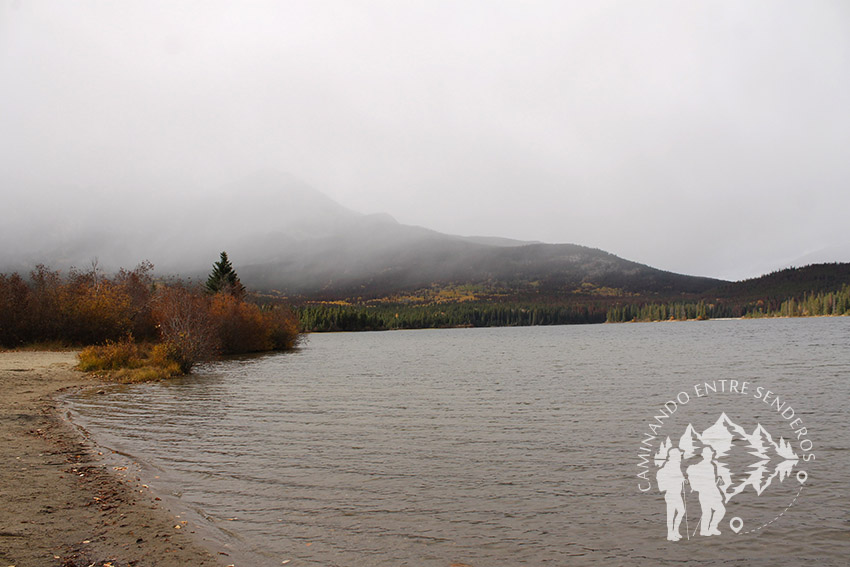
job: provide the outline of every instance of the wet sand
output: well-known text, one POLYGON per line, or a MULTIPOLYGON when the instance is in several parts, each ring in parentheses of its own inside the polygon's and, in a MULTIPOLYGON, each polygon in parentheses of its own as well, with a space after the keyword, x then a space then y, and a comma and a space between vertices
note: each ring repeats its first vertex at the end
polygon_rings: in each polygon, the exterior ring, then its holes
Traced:
POLYGON ((20 567, 62 566, 67 567, 219 566, 229 564, 228 558, 204 549, 191 524, 175 519, 135 477, 107 465, 83 434, 58 413, 55 396, 65 389, 87 386, 98 387, 97 382, 72 368, 76 361, 75 352, 0 352, 0 565, 20 567))

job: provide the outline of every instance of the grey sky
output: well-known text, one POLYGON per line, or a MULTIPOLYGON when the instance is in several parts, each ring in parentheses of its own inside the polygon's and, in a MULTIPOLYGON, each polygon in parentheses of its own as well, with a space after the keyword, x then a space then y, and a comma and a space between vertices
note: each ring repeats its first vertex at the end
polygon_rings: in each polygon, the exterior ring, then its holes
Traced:
POLYGON ((139 199, 197 196, 264 168, 289 172, 360 213, 388 212, 402 222, 458 234, 478 234, 588 245, 667 270, 735 279, 754 276, 802 259, 850 261, 850 3, 817 1, 524 2, 354 1, 324 2, 54 1, 0 0, 0 185, 3 222, 38 217, 38 210, 14 210, 15 197, 32 186, 70 186, 108 195, 117 211, 139 199))

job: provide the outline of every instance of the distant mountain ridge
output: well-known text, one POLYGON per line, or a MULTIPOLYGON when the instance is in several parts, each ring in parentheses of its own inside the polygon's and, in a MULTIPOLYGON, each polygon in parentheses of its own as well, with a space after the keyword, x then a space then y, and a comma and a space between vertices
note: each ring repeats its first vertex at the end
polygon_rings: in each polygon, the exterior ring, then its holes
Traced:
POLYGON ((485 245, 466 239, 402 225, 364 225, 335 236, 304 243, 285 259, 242 267, 240 272, 245 280, 258 288, 281 288, 289 293, 335 296, 377 296, 439 284, 483 284, 514 289, 535 289, 545 292, 572 292, 586 285, 616 289, 629 293, 699 293, 717 285, 717 280, 673 274, 622 259, 603 251, 570 244, 535 244, 508 246, 485 245))
POLYGON ((633 297, 663 301, 684 297, 763 297, 767 292, 787 296, 839 287, 850 279, 850 264, 835 264, 781 271, 764 277, 736 283, 672 273, 621 258, 604 251, 575 244, 551 244, 485 236, 457 236, 399 223, 386 213, 365 215, 348 209, 322 193, 287 174, 267 170, 192 198, 177 191, 163 199, 138 197, 117 212, 107 193, 77 188, 57 195, 53 190, 21 192, 19 207, 38 209, 39 217, 32 219, 7 211, 0 224, 0 237, 6 245, 0 253, 0 271, 27 271, 39 262, 55 268, 87 267, 95 257, 104 270, 131 267, 145 259, 154 262, 158 273, 203 278, 220 251, 228 251, 245 283, 253 289, 278 291, 283 294, 324 298, 347 297, 377 297, 434 285, 474 285, 515 291, 524 297, 562 297, 575 294, 633 297))

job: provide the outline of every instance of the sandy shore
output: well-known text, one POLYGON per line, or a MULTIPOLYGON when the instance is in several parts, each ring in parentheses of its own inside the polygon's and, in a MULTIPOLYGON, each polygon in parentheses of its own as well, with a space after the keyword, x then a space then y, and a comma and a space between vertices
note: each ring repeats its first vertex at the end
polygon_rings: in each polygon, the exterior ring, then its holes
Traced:
POLYGON ((59 352, 0 352, 0 532, 0 566, 31 567, 58 566, 69 567, 216 566, 229 564, 226 557, 216 555, 200 546, 191 524, 181 524, 164 510, 154 496, 107 466, 79 432, 57 413, 54 397, 64 389, 98 384, 72 368, 76 362, 75 353, 59 352))

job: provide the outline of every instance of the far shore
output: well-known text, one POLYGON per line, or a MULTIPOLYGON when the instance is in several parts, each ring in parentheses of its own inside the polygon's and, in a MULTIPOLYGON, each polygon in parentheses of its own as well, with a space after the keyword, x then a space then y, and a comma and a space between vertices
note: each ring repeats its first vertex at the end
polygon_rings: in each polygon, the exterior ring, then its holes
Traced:
POLYGON ((227 557, 216 555, 203 547, 191 524, 175 520, 148 491, 143 490, 111 469, 79 431, 58 413, 56 396, 70 388, 97 387, 102 383, 73 369, 76 362, 76 352, 0 351, 0 443, 3 465, 0 469, 0 566, 38 567, 51 566, 72 567, 183 566, 214 567, 231 564, 227 557))

